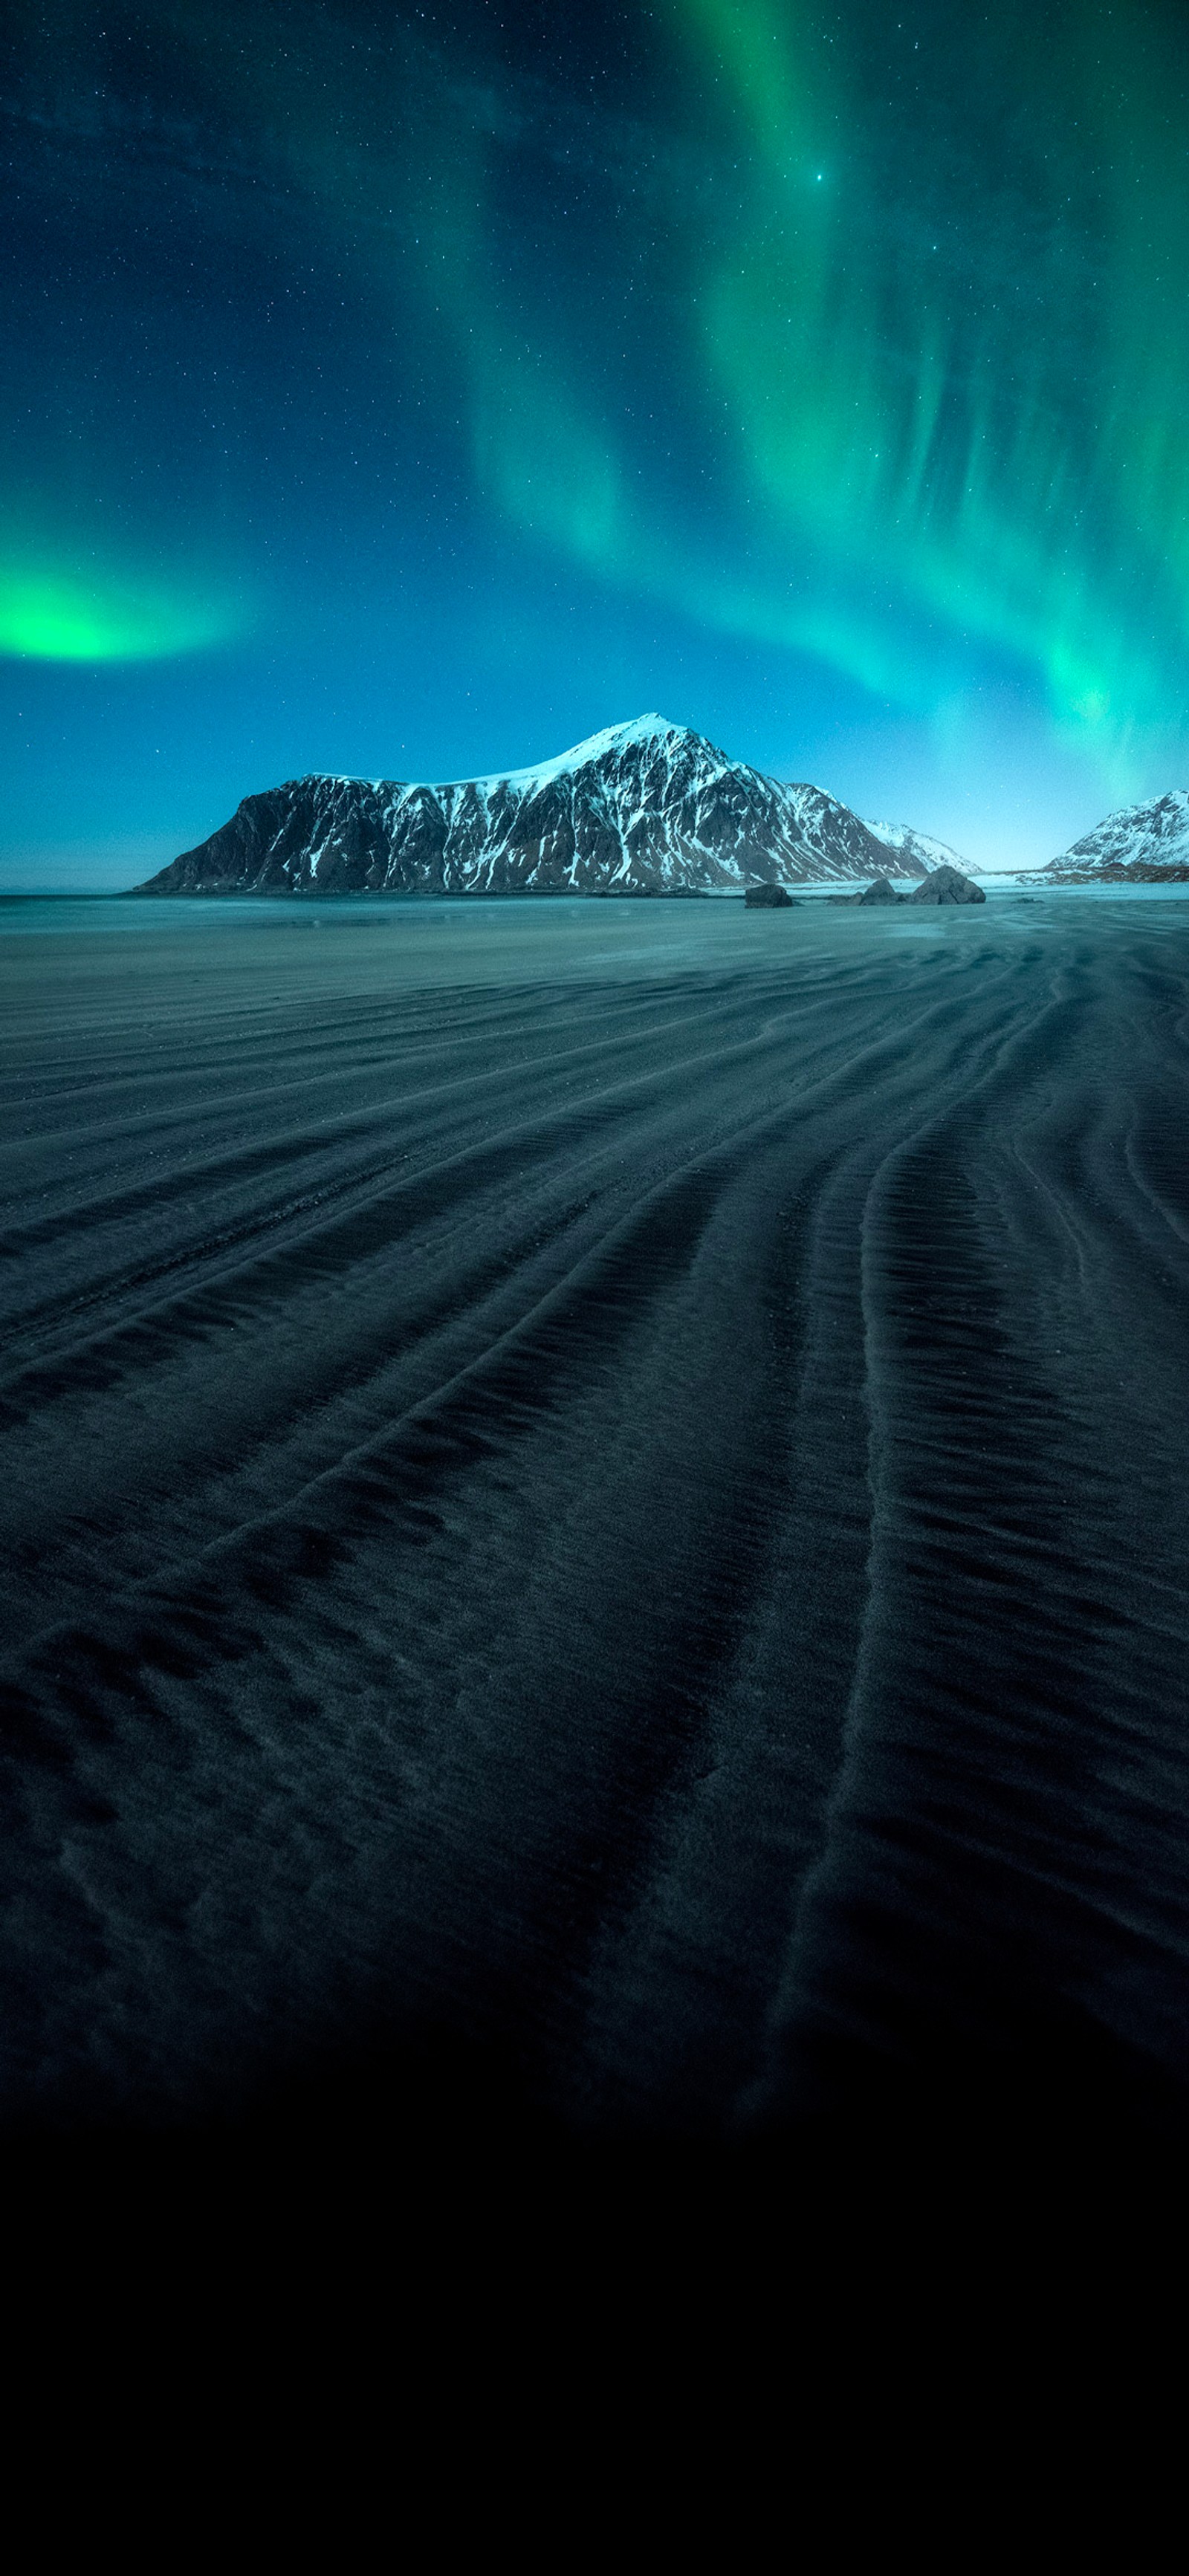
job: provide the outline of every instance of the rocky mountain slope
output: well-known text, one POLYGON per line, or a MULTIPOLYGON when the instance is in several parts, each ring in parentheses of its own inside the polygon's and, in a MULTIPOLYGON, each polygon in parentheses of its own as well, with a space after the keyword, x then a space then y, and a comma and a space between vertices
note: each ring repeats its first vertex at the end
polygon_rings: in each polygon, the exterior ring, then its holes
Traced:
POLYGON ((1100 881, 1189 882, 1189 791, 1179 790, 1150 801, 1117 810, 1041 872, 1035 881, 1096 882, 1100 881))
POLYGON ((951 847, 928 835, 916 831, 907 826, 867 819, 866 828, 888 849, 895 853, 899 862, 894 874, 921 876, 943 864, 962 869, 962 860, 951 847))
MULTIPOLYGON (((228 823, 135 891, 153 895, 311 892, 664 894, 743 889, 750 883, 865 877, 888 867, 890 851, 850 809, 811 785, 780 783, 728 758, 701 736, 652 714, 597 734, 550 762, 508 775, 433 785, 314 774, 246 798, 228 823)), ((924 877, 927 865, 905 846, 895 854, 896 873, 924 877)))

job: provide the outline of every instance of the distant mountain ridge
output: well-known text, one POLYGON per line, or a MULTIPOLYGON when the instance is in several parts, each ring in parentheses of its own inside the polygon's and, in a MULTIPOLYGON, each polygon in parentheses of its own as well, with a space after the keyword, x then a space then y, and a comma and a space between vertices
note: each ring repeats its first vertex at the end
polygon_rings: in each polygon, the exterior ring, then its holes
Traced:
POLYGON ((906 835, 895 851, 844 805, 809 784, 783 784, 727 757, 699 734, 650 714, 598 733, 551 761, 498 776, 432 785, 316 774, 246 797, 228 823, 134 891, 152 895, 312 892, 662 894, 743 890, 748 884, 860 877, 887 870, 922 878, 930 871, 906 835))
POLYGON ((930 836, 907 827, 867 818, 867 829, 890 850, 900 857, 902 864, 895 874, 926 874, 941 866, 951 866, 962 870, 964 862, 952 847, 930 836))
POLYGON ((1175 790, 1153 800, 1117 810, 1050 864, 1033 881, 1097 882, 1189 882, 1189 790, 1175 790))

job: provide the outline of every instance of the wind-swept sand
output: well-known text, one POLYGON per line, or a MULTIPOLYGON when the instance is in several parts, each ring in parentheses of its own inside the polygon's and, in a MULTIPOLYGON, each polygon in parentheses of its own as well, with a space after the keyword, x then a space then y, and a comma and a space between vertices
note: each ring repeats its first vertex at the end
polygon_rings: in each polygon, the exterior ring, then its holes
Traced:
POLYGON ((472 2055, 547 2117, 601 2131, 701 2133, 936 2085, 1087 2087, 1094 2099, 1179 2104, 1188 2078, 1189 1504, 1189 907, 1069 899, 947 912, 688 905, 92 906, 3 932, 0 1482, 7 1724, 4 2105, 17 2120, 186 2117, 264 2098, 275 2084, 472 2055))

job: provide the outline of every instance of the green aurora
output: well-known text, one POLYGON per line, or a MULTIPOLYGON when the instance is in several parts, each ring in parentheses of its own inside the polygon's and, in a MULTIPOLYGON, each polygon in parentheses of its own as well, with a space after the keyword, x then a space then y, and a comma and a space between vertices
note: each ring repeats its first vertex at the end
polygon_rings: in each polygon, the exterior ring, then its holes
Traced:
MULTIPOLYGON (((962 20, 933 2, 895 14, 866 0, 666 0, 655 9, 597 11, 571 46, 535 16, 280 5, 243 12, 163 4, 111 13, 99 51, 75 11, 77 81, 95 72, 112 107, 104 179, 125 227, 151 221, 130 180, 130 120, 194 205, 185 284, 217 230, 224 273, 184 362, 150 346, 129 397, 126 352, 90 346, 56 521, 52 464, 67 453, 50 377, 20 385, 7 436, 15 490, 36 461, 45 507, 35 530, 10 505, 0 550, 0 653, 19 660, 97 666, 293 647, 335 618, 396 635, 390 689, 413 646, 410 607, 469 526, 525 588, 516 616, 552 669, 587 601, 629 640, 666 618, 710 650, 761 657, 774 703, 787 667, 789 761, 830 697, 944 747, 1006 694, 1114 800, 1173 780, 1189 733, 1189 29, 1168 5, 1005 5, 962 20), (307 344, 337 301, 353 352, 340 381, 307 344), (235 298, 269 278, 258 359, 235 298), (402 572, 386 571, 375 529, 395 528, 402 572), (167 141, 185 111, 189 159, 167 141)), ((46 59, 32 9, 13 86, 31 129, 46 59)), ((458 625, 453 687, 474 651, 474 620, 458 625)), ((510 753, 548 747, 542 715, 510 753)))
MULTIPOLYGON (((728 427, 715 516, 735 540, 708 547, 701 510, 676 527, 553 346, 525 361, 484 322, 461 327, 473 379, 476 469, 505 511, 617 582, 663 592, 708 621, 807 649, 875 692, 919 710, 942 709, 987 645, 1037 676, 1055 723, 1090 742, 1122 793, 1151 734, 1184 735, 1189 631, 1189 160, 1181 44, 1161 46, 1159 23, 1141 11, 1072 10, 1045 24, 1034 10, 1000 12, 993 46, 983 28, 939 40, 949 119, 921 74, 910 113, 878 114, 865 94, 860 42, 822 33, 810 12, 767 0, 673 0, 672 31, 723 159, 733 142, 746 180, 725 223, 690 226, 685 291, 687 385, 728 427), (966 165, 938 173, 952 135, 955 57, 965 53, 976 110, 966 165)), ((853 40, 870 12, 851 11, 853 40)))
POLYGON ((43 563, 31 571, 16 565, 0 567, 0 653, 53 661, 97 664, 158 658, 204 649, 224 642, 236 631, 232 614, 181 590, 161 591, 152 580, 109 573, 87 578, 70 565, 55 573, 43 563))

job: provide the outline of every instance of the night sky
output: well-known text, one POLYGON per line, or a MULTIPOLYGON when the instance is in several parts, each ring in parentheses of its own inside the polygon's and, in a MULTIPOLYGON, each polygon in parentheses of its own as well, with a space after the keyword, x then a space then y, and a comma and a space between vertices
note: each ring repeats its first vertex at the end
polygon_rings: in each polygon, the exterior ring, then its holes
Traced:
POLYGON ((15 4, 1 55, 3 484, 0 490, 0 886, 129 884, 220 823, 244 793, 312 768, 437 779, 518 766, 652 707, 778 775, 813 779, 865 813, 914 823, 985 865, 1047 859, 1114 805, 1189 782, 1189 16, 1180 0, 1022 0, 959 12, 951 0, 656 0, 656 5, 394 7, 340 0, 15 4))

